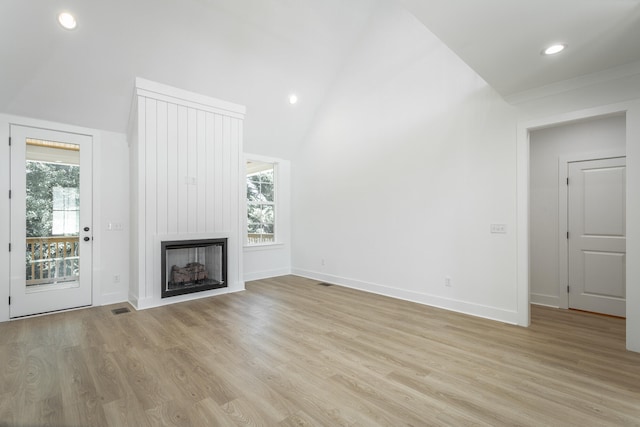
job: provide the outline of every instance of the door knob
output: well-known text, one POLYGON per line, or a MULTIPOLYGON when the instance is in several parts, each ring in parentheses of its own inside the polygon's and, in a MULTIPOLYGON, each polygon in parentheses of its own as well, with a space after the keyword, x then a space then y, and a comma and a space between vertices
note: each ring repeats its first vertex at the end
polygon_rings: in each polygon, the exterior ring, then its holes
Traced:
POLYGON ((90 241, 90 237, 86 236, 85 236, 83 240, 86 241, 90 241))
POLYGON ((84 230, 86 232, 87 232, 91 229, 88 227, 84 227, 83 231, 84 230))

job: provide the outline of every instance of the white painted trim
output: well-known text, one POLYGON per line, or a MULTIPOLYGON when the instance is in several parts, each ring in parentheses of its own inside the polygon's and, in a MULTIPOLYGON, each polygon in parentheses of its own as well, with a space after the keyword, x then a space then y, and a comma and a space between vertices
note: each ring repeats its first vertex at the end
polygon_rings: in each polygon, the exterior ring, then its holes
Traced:
POLYGON ((99 130, 49 121, 19 116, 0 114, 0 122, 9 124, 10 125, 15 125, 48 130, 59 131, 67 133, 83 135, 89 136, 95 138, 100 132, 99 130))
POLYGON ((243 147, 244 141, 244 127, 243 125, 238 128, 238 142, 239 142, 237 162, 237 182, 236 186, 237 198, 236 206, 238 218, 236 219, 237 223, 235 234, 237 241, 237 247, 236 251, 237 257, 238 279, 241 289, 244 290, 246 280, 244 276, 244 246, 247 227, 246 226, 246 177, 244 151, 243 147))
POLYGON ((558 161, 558 254, 559 258, 558 273, 558 308, 569 309, 569 299, 567 290, 568 282, 568 240, 566 236, 568 229, 568 187, 566 183, 568 176, 568 169, 569 163, 583 161, 612 158, 625 157, 625 150, 620 149, 581 153, 575 153, 559 156, 558 161))
POLYGON ((160 247, 160 243, 164 241, 198 240, 205 239, 209 239, 226 238, 230 239, 233 238, 233 231, 221 231, 220 232, 190 233, 159 234, 154 235, 154 246, 157 250, 159 256, 160 247))
POLYGON ((154 99, 202 110, 242 119, 246 113, 246 107, 241 105, 181 89, 137 77, 136 80, 136 94, 139 96, 149 97, 154 99))
POLYGON ((516 276, 517 283, 516 288, 516 304, 518 316, 517 325, 526 327, 530 326, 530 307, 529 302, 530 294, 530 250, 529 243, 530 235, 529 202, 530 173, 529 150, 530 144, 528 128, 518 125, 517 133, 516 186, 516 276))
POLYGON ((136 300, 130 298, 129 303, 137 310, 141 310, 175 304, 183 302, 190 301, 216 296, 240 292, 245 291, 244 282, 239 282, 229 285, 229 288, 222 288, 213 290, 181 295, 158 300, 151 297, 136 300))
MULTIPOLYGON (((547 117, 528 120, 524 122, 519 123, 519 127, 527 131, 527 135, 531 131, 560 126, 582 121, 617 116, 623 114, 633 107, 635 102, 624 102, 615 104, 587 109, 563 113, 547 117)), ((635 101, 639 103, 640 101, 635 101)))
POLYGON ((120 303, 124 302, 128 302, 128 294, 125 290, 121 292, 115 292, 107 294, 103 294, 100 303, 102 306, 120 303))
POLYGON ((476 304, 464 301, 446 298, 429 294, 388 287, 383 285, 322 273, 314 271, 299 269, 292 269, 292 274, 341 286, 390 297, 457 312, 474 316, 502 322, 510 324, 518 324, 518 312, 493 307, 476 304))
POLYGON ((627 282, 626 305, 626 346, 628 350, 640 352, 640 261, 640 224, 638 220, 640 216, 640 99, 631 104, 626 112, 626 124, 627 194, 626 198, 627 208, 626 216, 627 220, 627 260, 634 260, 626 263, 626 278, 627 282))
POLYGON ((10 273, 10 252, 8 252, 8 246, 10 242, 11 224, 10 199, 6 196, 10 188, 10 149, 8 142, 10 131, 10 120, 8 116, 0 115, 0 182, 2 186, 0 193, 6 195, 0 198, 0 250, 4 255, 0 257, 0 322, 9 321, 9 309, 8 300, 10 293, 10 284, 11 280, 10 273))
POLYGON ((569 301, 567 289, 568 284, 568 240, 567 236, 568 228, 568 187, 567 183, 568 175, 568 162, 566 156, 560 156, 558 160, 558 241, 558 275, 557 279, 558 287, 557 291, 559 308, 568 309, 568 301, 569 301))
POLYGON ((265 251, 274 250, 282 250, 285 246, 285 244, 280 242, 281 243, 267 243, 263 244, 247 245, 243 246, 244 253, 245 252, 265 251))
POLYGON ((138 311, 139 301, 138 299, 130 290, 128 294, 128 299, 127 299, 129 303, 130 304, 138 311))
POLYGON ((270 247, 274 249, 281 249, 285 244, 282 239, 280 230, 282 225, 281 217, 282 203, 280 194, 282 185, 280 170, 282 162, 289 162, 283 159, 273 157, 243 153, 243 164, 241 169, 243 172, 243 176, 241 180, 242 184, 242 193, 240 207, 240 212, 242 216, 242 230, 243 236, 242 241, 244 249, 255 248, 265 248, 270 247), (274 164, 275 200, 275 210, 276 214, 275 221, 275 242, 271 243, 250 245, 248 241, 247 229, 248 231, 247 216, 246 179, 247 174, 246 165, 248 161, 253 161, 274 164))
POLYGON ((275 157, 261 155, 248 153, 243 153, 245 162, 249 160, 253 160, 261 162, 270 163, 276 163, 289 162, 289 160, 275 157))
MULTIPOLYGON (((587 119, 597 118, 626 113, 626 156, 628 161, 627 168, 627 218, 640 218, 640 169, 637 173, 635 168, 640 167, 640 100, 626 102, 586 109, 518 123, 517 138, 517 150, 518 154, 517 167, 517 256, 518 272, 517 276, 518 316, 519 322, 530 315, 529 300, 529 195, 529 136, 531 131, 587 119)), ((628 262, 626 267, 627 281, 627 328, 626 346, 628 350, 640 352, 640 311, 636 309, 640 304, 640 264, 628 262)), ((627 229, 627 259, 636 259, 640 254, 637 250, 640 240, 640 229, 636 229, 635 223, 629 221, 627 229)))
POLYGON ((541 294, 531 293, 531 304, 556 308, 560 308, 559 305, 559 300, 558 296, 541 294))
POLYGON ((92 234, 92 267, 93 271, 92 278, 92 306, 98 306, 103 305, 102 284, 102 278, 99 272, 102 271, 102 228, 100 225, 103 223, 102 218, 101 200, 102 202, 101 179, 102 167, 101 169, 102 147, 101 135, 99 131, 97 134, 93 135, 92 142, 92 222, 91 226, 92 234))

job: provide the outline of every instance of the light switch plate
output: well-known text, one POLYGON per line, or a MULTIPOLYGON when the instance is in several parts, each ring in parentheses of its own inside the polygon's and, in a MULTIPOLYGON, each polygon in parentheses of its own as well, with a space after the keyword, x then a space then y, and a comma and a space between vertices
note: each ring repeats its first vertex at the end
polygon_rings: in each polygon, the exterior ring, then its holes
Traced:
POLYGON ((506 224, 491 224, 490 228, 490 232, 494 234, 506 234, 507 230, 506 229, 506 224))

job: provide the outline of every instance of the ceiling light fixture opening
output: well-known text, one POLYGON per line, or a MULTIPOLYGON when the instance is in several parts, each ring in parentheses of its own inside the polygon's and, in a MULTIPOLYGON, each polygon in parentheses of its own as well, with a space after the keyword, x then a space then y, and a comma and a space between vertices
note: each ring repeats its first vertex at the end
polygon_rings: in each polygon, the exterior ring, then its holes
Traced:
POLYGON ((71 14, 67 12, 63 12, 58 15, 58 21, 62 27, 68 30, 72 30, 76 28, 77 27, 77 23, 75 17, 71 14))
POLYGON ((559 43, 548 46, 547 48, 543 49, 541 53, 544 55, 554 55, 561 52, 566 49, 567 45, 563 43, 559 43))
POLYGON ((298 102, 298 98, 296 94, 291 94, 289 97, 289 103, 292 105, 296 104, 298 102))

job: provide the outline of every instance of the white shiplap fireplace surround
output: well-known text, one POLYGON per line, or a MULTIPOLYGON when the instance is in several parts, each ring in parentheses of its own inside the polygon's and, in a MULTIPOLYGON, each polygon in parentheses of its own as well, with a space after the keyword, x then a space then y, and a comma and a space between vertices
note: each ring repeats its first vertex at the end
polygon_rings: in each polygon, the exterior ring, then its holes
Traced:
POLYGON ((242 162, 242 133, 245 107, 161 84, 137 78, 129 131, 131 176, 131 270, 129 300, 138 310, 181 301, 243 290, 242 253, 241 187, 244 168, 242 162), (227 287, 218 289, 161 299, 161 241, 227 238, 227 287))

